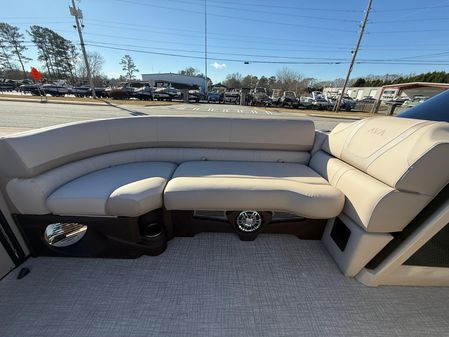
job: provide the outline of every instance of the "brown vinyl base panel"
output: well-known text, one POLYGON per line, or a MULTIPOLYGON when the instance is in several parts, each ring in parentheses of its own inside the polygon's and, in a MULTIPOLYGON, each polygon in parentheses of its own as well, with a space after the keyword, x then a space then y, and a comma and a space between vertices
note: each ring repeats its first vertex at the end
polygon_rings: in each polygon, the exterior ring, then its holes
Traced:
MULTIPOLYGON (((320 240, 327 220, 295 218, 290 219, 272 220, 268 213, 261 212, 266 222, 261 229, 253 233, 244 233, 236 229, 232 223, 226 220, 203 217, 197 217, 193 211, 168 211, 164 209, 159 209, 138 217, 98 217, 78 216, 32 215, 15 214, 14 217, 30 249, 32 256, 100 257, 107 258, 135 258, 145 255, 159 255, 166 249, 167 241, 175 237, 194 236, 199 233, 208 232, 235 233, 244 241, 253 241, 259 233, 291 234, 303 240, 320 240), (48 225, 54 223, 80 223, 88 226, 86 234, 80 241, 70 246, 62 248, 51 246, 47 243, 44 237, 45 230, 48 225), (148 234, 148 224, 157 224, 159 231, 148 234)), ((231 219, 235 212, 230 212, 231 219)))

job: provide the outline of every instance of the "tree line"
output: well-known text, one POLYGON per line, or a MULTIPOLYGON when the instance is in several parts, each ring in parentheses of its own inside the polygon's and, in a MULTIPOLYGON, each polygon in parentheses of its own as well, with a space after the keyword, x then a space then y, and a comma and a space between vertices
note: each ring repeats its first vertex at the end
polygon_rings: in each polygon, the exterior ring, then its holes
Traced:
MULTIPOLYGON (((32 25, 26 32, 37 50, 37 59, 43 66, 43 76, 47 81, 64 80, 72 84, 86 83, 87 72, 83 61, 76 45, 51 29, 37 25, 32 25)), ((331 81, 320 81, 311 77, 305 77, 297 71, 287 68, 283 68, 272 76, 262 76, 248 75, 244 76, 239 73, 228 74, 223 83, 229 88, 253 88, 257 86, 266 87, 270 93, 274 88, 283 91, 295 91, 298 95, 321 90, 325 87, 341 87, 344 81, 341 77, 331 81)), ((0 74, 4 77, 13 79, 28 78, 28 64, 32 59, 26 56, 26 52, 30 46, 30 42, 26 41, 25 36, 17 27, 4 22, 0 22, 0 74)), ((365 86, 374 87, 397 83, 416 82, 426 82, 449 83, 449 73, 442 71, 435 71, 421 74, 400 75, 396 74, 390 74, 379 76, 371 75, 351 80, 349 85, 359 87, 365 86)), ((87 55, 95 85, 102 85, 110 81, 101 71, 106 60, 97 52, 91 52, 87 55)), ((125 55, 120 62, 125 75, 118 78, 119 81, 132 80, 139 71, 130 55, 125 55)), ((179 71, 180 74, 203 77, 203 74, 193 67, 188 67, 179 71)), ((208 78, 209 86, 213 82, 208 78)))
MULTIPOLYGON (((37 50, 37 59, 43 66, 42 70, 44 81, 64 80, 72 84, 81 84, 86 82, 87 75, 87 71, 78 49, 74 43, 48 28, 37 25, 33 25, 26 31, 37 50)), ((26 41, 24 34, 20 32, 19 28, 4 22, 0 24, 0 73, 5 77, 12 79, 24 79, 29 78, 28 72, 29 66, 27 65, 32 59, 25 55, 30 43, 26 41)), ((91 72, 95 85, 102 85, 110 80, 102 74, 102 69, 105 62, 104 59, 98 52, 89 52, 87 56, 91 72)), ((119 61, 125 74, 117 80, 129 80, 135 78, 135 73, 139 72, 130 55, 126 55, 119 61)))
MULTIPOLYGON (((83 82, 87 75, 84 63, 81 59, 78 49, 74 43, 48 28, 37 25, 32 25, 26 32, 37 50, 37 59, 43 66, 42 71, 44 79, 48 81, 59 80, 65 80, 70 83, 75 84, 79 82, 83 82)), ((28 64, 32 59, 24 55, 30 46, 30 42, 26 41, 24 34, 20 32, 19 28, 4 22, 0 24, 0 72, 6 77, 14 79, 29 78, 28 71, 29 67, 28 64)), ((101 71, 104 61, 100 54, 94 52, 87 55, 92 69, 92 74, 96 82, 103 82, 101 71)))
POLYGON ((378 76, 374 75, 370 75, 366 77, 362 77, 355 80, 353 80, 352 86, 357 87, 378 87, 386 85, 395 84, 414 82, 421 82, 444 83, 449 83, 449 73, 444 71, 435 71, 419 74, 402 75, 396 74, 390 74, 378 76))
POLYGON ((300 73, 287 67, 278 70, 274 76, 261 76, 249 75, 243 76, 239 73, 233 73, 228 75, 224 81, 223 84, 230 88, 234 88, 238 89, 243 88, 265 87, 270 95, 274 89, 278 89, 281 93, 285 91, 292 91, 299 95, 321 90, 329 84, 336 84, 331 81, 325 82, 321 81, 321 82, 314 78, 304 76, 300 73))

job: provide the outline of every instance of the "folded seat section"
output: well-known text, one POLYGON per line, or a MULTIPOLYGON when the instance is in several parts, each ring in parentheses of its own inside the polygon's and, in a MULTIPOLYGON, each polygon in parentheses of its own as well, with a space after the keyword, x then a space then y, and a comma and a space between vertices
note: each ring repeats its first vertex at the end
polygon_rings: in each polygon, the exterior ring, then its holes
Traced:
POLYGON ((138 216, 158 208, 162 207, 162 193, 176 166, 175 164, 162 162, 140 162, 120 165, 107 168, 90 173, 76 179, 60 187, 47 198, 47 207, 53 214, 64 215, 85 215, 108 216, 138 216))

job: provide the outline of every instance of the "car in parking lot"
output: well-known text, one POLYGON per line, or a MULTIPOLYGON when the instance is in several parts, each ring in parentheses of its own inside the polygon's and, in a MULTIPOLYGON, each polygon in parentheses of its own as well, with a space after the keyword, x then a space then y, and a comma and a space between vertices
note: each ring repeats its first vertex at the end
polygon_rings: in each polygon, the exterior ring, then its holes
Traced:
POLYGON ((224 95, 222 92, 216 91, 212 91, 208 93, 207 98, 207 102, 210 103, 214 102, 215 103, 223 103, 224 101, 224 95))
POLYGON ((365 96, 361 99, 359 99, 358 98, 357 103, 373 103, 375 102, 375 98, 371 96, 365 96))
POLYGON ((237 90, 229 90, 231 91, 226 91, 224 94, 224 103, 227 103, 240 104, 241 96, 240 92, 237 90))
POLYGON ((257 87, 253 89, 249 92, 248 99, 248 105, 254 105, 252 106, 261 105, 266 106, 270 104, 271 100, 267 92, 267 89, 263 87, 257 87))
POLYGON ((284 91, 282 96, 279 98, 278 105, 282 106, 283 107, 290 107, 294 108, 298 107, 299 103, 299 101, 297 97, 295 92, 291 91, 284 91))
POLYGON ((191 101, 195 101, 193 102, 199 103, 200 101, 205 99, 205 94, 204 96, 203 92, 198 89, 190 89, 192 90, 188 90, 188 100, 191 101))

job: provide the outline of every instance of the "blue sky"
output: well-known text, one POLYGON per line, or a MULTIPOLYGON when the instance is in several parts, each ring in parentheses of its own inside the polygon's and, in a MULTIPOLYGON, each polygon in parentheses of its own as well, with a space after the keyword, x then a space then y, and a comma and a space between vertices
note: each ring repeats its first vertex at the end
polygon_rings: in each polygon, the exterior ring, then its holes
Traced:
MULTIPOLYGON (((208 0, 208 40, 209 48, 208 73, 214 82, 222 81, 228 73, 240 72, 241 74, 272 75, 285 66, 298 71, 307 77, 328 80, 344 76, 348 67, 347 63, 338 64, 334 62, 348 62, 357 39, 359 27, 367 1, 363 0, 332 1, 264 0, 243 1, 235 0, 208 0), (258 62, 296 62, 302 64, 256 63, 258 62)), ((204 0, 83 0, 77 3, 84 13, 84 32, 88 50, 100 52, 106 60, 103 71, 106 75, 115 76, 122 73, 119 61, 124 54, 131 54, 141 73, 164 72, 175 72, 188 66, 204 71, 204 0), (160 55, 154 53, 176 54, 196 57, 192 58, 160 55)), ((449 71, 449 0, 401 0, 395 1, 373 0, 373 7, 358 59, 366 63, 355 65, 352 78, 369 74, 416 73, 437 70, 449 71)), ((73 19, 68 12, 69 0, 23 0, 8 2, 8 6, 3 6, 0 20, 20 27, 23 33, 32 23, 49 27, 68 39, 78 42, 73 19)), ((35 48, 31 47, 27 54, 32 57, 36 56, 35 48)))

